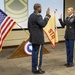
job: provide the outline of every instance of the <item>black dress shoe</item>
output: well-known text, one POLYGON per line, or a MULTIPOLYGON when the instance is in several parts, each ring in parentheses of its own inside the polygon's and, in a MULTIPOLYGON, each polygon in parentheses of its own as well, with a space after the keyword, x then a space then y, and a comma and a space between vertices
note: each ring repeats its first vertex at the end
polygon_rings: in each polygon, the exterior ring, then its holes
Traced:
POLYGON ((35 74, 44 74, 45 72, 46 71, 39 70, 37 71, 32 72, 35 74))
POLYGON ((73 67, 75 65, 73 64, 64 64, 64 66, 69 67, 73 67))
POLYGON ((75 65, 73 64, 69 65, 66 66, 68 67, 73 67, 75 65))
POLYGON ((64 66, 68 66, 68 64, 64 64, 64 66))
POLYGON ((45 70, 44 72, 41 68, 39 71, 43 71, 41 72, 45 73, 45 70))

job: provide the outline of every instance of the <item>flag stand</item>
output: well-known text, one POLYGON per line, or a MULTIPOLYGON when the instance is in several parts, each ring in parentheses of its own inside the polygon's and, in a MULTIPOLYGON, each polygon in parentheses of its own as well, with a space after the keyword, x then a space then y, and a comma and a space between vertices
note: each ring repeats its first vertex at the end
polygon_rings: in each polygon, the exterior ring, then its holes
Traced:
MULTIPOLYGON (((29 39, 26 41, 23 41, 16 49, 8 58, 9 59, 18 58, 23 57, 32 56, 27 54, 26 53, 24 50, 24 47, 27 41, 30 41, 29 40, 29 39)), ((49 52, 44 46, 43 54, 48 54, 49 52)))
MULTIPOLYGON (((26 53, 24 48, 26 43, 30 40, 28 38, 27 40, 22 42, 16 49, 8 58, 9 59, 17 58, 30 56, 32 55, 29 55, 26 53)), ((48 54, 49 52, 44 46, 43 54, 48 54)), ((29 35, 19 24, 18 26, 22 29, 29 35)))

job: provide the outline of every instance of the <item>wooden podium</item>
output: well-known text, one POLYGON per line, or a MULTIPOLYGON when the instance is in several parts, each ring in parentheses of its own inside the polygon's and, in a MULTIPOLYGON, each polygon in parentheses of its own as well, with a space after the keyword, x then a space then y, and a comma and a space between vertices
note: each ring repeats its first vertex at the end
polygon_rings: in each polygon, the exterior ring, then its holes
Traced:
MULTIPOLYGON (((8 58, 10 59, 15 58, 25 57, 30 56, 32 55, 29 55, 25 52, 24 47, 29 40, 25 41, 23 41, 12 54, 12 56, 11 54, 8 58)), ((45 48, 44 47, 43 54, 48 54, 50 52, 45 48)))

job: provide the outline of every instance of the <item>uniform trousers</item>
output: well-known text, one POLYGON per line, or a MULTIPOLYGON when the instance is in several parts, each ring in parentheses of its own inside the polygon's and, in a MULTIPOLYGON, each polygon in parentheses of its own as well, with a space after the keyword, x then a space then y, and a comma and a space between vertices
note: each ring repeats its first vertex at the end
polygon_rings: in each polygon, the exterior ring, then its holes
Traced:
POLYGON ((33 51, 32 52, 32 72, 34 72, 40 70, 42 65, 42 55, 43 49, 43 45, 37 44, 32 44, 33 51))
POLYGON ((72 39, 66 39, 66 47, 67 59, 67 63, 68 65, 72 65, 73 64, 73 60, 74 48, 74 40, 72 39))

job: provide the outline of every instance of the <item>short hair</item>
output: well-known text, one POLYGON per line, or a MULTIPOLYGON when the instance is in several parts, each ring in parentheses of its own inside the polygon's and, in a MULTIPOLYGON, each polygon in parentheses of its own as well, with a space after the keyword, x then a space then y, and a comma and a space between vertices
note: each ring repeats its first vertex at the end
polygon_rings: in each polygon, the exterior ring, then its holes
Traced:
POLYGON ((74 12, 72 13, 75 13, 74 8, 72 7, 67 8, 70 9, 74 12))
POLYGON ((67 8, 70 9, 73 11, 74 11, 74 8, 72 7, 67 8))
POLYGON ((41 7, 41 4, 37 3, 33 5, 35 6, 33 7, 35 11, 36 9, 37 11, 37 8, 41 7))

